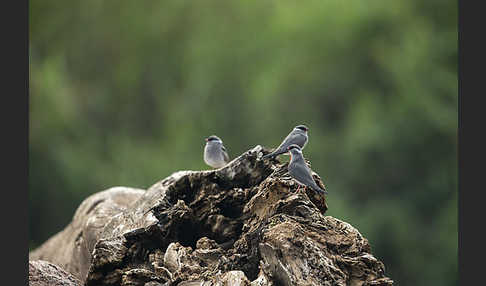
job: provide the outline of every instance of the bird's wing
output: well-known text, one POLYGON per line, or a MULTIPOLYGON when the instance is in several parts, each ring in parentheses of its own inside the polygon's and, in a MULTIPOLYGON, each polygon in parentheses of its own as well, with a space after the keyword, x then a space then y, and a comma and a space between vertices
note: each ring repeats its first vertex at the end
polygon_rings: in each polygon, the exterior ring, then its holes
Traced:
POLYGON ((304 146, 302 145, 304 144, 306 139, 304 134, 299 133, 295 133, 291 132, 283 141, 279 147, 276 149, 282 151, 287 152, 287 147, 293 144, 296 144, 300 146, 304 146))
POLYGON ((304 134, 292 132, 287 135, 279 146, 272 152, 262 157, 262 159, 278 156, 278 155, 289 152, 288 151, 287 147, 293 144, 296 144, 302 147, 302 149, 305 142, 306 142, 306 138, 304 134))
POLYGON ((307 141, 307 136, 301 133, 299 133, 291 140, 293 140, 292 144, 296 144, 300 146, 302 150, 304 148, 307 141))
POLYGON ((288 143, 293 141, 292 138, 294 135, 295 134, 292 133, 288 134, 277 148, 272 152, 262 157, 262 159, 268 158, 270 157, 274 157, 287 152, 287 147, 291 145, 293 143, 288 143))
POLYGON ((226 163, 229 162, 229 156, 227 152, 225 147, 222 145, 221 144, 221 149, 223 153, 224 160, 226 163))
POLYGON ((313 178, 312 175, 311 171, 306 164, 305 161, 301 160, 303 161, 297 161, 293 163, 293 167, 289 169, 289 174, 301 183, 311 187, 311 188, 315 188, 318 187, 313 178))

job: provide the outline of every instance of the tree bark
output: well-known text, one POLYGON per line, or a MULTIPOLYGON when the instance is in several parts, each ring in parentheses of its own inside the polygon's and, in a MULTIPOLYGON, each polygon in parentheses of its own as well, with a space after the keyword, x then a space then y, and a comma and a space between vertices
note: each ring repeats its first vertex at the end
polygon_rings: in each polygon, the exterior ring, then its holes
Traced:
POLYGON ((33 261, 29 261, 29 286, 80 286, 81 282, 71 274, 66 271, 60 267, 49 262, 40 260, 33 261))
MULTIPOLYGON (((368 241, 351 225, 330 216, 324 216, 327 206, 324 195, 314 192, 308 188, 296 193, 297 185, 287 174, 287 163, 281 163, 276 159, 261 161, 260 157, 269 152, 257 145, 220 169, 204 171, 179 171, 145 190, 117 187, 92 195, 81 204, 69 225, 30 254, 30 260, 43 259, 58 265, 70 272, 86 285, 177 285, 181 286, 200 285, 392 285, 393 281, 384 275, 384 265, 372 255, 368 241)), ((319 185, 325 188, 318 174, 312 174, 319 185)))

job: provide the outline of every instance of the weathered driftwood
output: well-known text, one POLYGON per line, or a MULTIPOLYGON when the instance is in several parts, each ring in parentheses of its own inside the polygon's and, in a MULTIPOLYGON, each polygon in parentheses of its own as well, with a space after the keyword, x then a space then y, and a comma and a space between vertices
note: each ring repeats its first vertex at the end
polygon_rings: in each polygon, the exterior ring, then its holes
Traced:
MULTIPOLYGON (((392 285, 393 281, 384 275, 384 265, 373 256, 367 241, 358 231, 349 224, 324 214, 327 209, 325 197, 308 189, 297 193, 297 186, 286 172, 287 165, 276 160, 264 161, 257 159, 269 151, 257 146, 237 158, 221 169, 205 171, 185 171, 177 172, 152 186, 147 191, 120 187, 110 189, 93 195, 84 201, 78 209, 70 225, 30 254, 30 259, 44 259, 60 266, 88 285, 177 285, 181 286, 206 285, 392 285)), ((313 174, 317 181, 324 188, 319 175, 313 174)))

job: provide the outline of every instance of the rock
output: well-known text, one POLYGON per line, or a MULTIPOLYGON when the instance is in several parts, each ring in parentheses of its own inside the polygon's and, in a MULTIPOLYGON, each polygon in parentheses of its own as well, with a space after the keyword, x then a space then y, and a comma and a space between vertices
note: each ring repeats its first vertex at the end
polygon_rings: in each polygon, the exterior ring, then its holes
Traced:
MULTIPOLYGON (((328 208, 325 196, 308 189, 304 192, 296 193, 297 185, 288 175, 286 163, 281 163, 277 160, 258 160, 267 150, 257 146, 231 161, 228 165, 220 169, 204 171, 179 171, 153 185, 147 191, 127 188, 114 188, 94 195, 85 200, 78 209, 70 225, 30 254, 30 259, 41 257, 65 268, 86 285, 139 285, 190 286, 243 285, 262 286, 291 285, 392 285, 393 281, 384 275, 384 265, 372 255, 368 241, 351 225, 338 219, 324 215, 328 208)), ((318 184, 325 188, 318 174, 313 174, 318 184)))

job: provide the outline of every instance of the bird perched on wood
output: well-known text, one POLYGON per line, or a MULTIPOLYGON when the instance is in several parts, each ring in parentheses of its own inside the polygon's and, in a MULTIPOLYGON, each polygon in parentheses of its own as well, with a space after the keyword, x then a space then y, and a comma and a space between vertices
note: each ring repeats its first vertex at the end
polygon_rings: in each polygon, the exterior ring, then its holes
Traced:
POLYGON ((303 125, 298 125, 293 129, 276 149, 271 153, 266 155, 261 158, 262 159, 272 158, 277 156, 288 152, 288 147, 293 144, 298 145, 302 150, 306 145, 308 140, 308 136, 307 134, 308 130, 309 130, 307 126, 303 125))
POLYGON ((308 166, 304 159, 300 146, 295 144, 291 144, 288 148, 291 158, 289 163, 288 168, 289 175, 299 183, 298 191, 301 185, 305 187, 309 187, 313 190, 326 194, 329 193, 328 192, 320 188, 314 180, 311 169, 308 166))
POLYGON ((223 146, 223 142, 218 136, 212 135, 205 139, 206 143, 204 150, 204 162, 208 165, 214 168, 219 168, 225 166, 229 161, 229 157, 225 147, 223 146))

